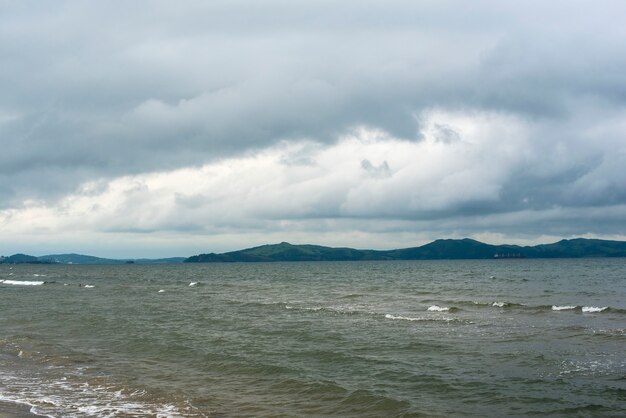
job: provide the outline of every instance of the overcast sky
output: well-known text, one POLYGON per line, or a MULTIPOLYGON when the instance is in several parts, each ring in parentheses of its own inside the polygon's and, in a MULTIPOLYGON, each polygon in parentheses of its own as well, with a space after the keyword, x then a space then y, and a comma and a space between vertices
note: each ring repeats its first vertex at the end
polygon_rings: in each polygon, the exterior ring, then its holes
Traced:
POLYGON ((0 1, 0 254, 77 252, 110 257, 171 256, 223 251, 282 241, 379 249, 417 246, 438 238, 471 237, 491 243, 541 243, 582 236, 626 240, 626 3, 622 1, 363 1, 104 1, 0 1))

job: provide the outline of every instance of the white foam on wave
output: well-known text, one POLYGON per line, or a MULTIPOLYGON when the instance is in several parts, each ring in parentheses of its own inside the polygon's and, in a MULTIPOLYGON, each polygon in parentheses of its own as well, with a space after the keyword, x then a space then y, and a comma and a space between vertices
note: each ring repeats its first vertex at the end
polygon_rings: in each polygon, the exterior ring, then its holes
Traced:
POLYGON ((163 293, 166 291, 163 289, 161 289, 157 292, 159 293, 163 293))
POLYGON ((497 307, 504 307, 508 304, 505 302, 493 302, 492 306, 497 307))
POLYGON ((443 307, 436 305, 432 305, 426 310, 433 312, 445 312, 450 310, 450 308, 448 307, 443 307))
POLYGON ((577 308, 577 306, 569 305, 557 306, 559 305, 552 305, 552 310, 556 311, 567 310, 573 310, 577 308))
POLYGON ((189 285, 189 287, 192 287, 198 285, 198 282, 190 282, 189 285))
MULTIPOLYGON (((412 321, 435 322, 449 322, 447 323, 456 322, 464 322, 457 319, 458 318, 444 317, 439 317, 435 318, 431 317, 412 317, 397 315, 386 314, 385 317, 387 319, 394 320, 409 321, 414 322, 412 321)), ((466 323, 472 323, 471 321, 466 323)))
POLYGON ((86 285, 83 287, 88 288, 93 288, 96 286, 92 285, 86 285))
POLYGON ((0 371, 0 378, 4 381, 11 381, 12 385, 7 390, 0 393, 0 401, 9 402, 29 406, 31 413, 49 417, 62 416, 95 416, 100 417, 133 416, 177 417, 184 416, 184 412, 171 403, 152 403, 144 401, 136 396, 141 397, 143 391, 113 390, 110 386, 92 385, 86 382, 75 381, 71 382, 65 377, 44 384, 36 378, 16 375, 6 375, 0 371))
POLYGON ((582 308, 582 312, 587 313, 594 313, 601 312, 609 308, 607 307, 599 307, 587 306, 583 306, 582 308))
POLYGON ((353 307, 333 306, 316 306, 308 307, 300 306, 284 305, 285 309, 314 312, 318 312, 322 311, 337 314, 351 314, 360 313, 363 312, 353 307))
POLYGON ((33 274, 34 277, 46 277, 46 275, 44 274, 33 274))
POLYGON ((623 367, 624 363, 615 362, 613 359, 599 359, 597 360, 565 360, 560 363, 561 370, 558 374, 559 377, 575 375, 584 376, 605 376, 613 374, 618 367, 623 367))
POLYGON ((396 315, 386 314, 385 317, 386 319, 397 320, 417 321, 425 320, 423 319, 425 318, 417 317, 409 317, 396 315))
POLYGON ((7 280, 0 280, 0 283, 11 285, 33 286, 42 285, 46 282, 42 281, 27 281, 7 280))

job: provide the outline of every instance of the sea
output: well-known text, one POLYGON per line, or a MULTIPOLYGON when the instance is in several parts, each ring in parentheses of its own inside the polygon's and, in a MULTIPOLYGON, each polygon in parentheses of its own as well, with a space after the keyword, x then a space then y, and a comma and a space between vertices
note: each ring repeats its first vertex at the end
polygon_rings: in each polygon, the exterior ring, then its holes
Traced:
POLYGON ((257 263, 144 265, 0 265, 0 401, 28 405, 32 413, 53 417, 327 417, 626 416, 626 259, 515 259, 487 260, 257 263))

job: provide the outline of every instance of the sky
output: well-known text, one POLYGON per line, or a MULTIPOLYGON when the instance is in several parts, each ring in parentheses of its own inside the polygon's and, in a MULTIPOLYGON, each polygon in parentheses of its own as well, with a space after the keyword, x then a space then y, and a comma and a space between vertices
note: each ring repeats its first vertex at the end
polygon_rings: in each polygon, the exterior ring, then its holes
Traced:
POLYGON ((246 1, 0 1, 0 255, 22 252, 35 255, 72 252, 111 257, 162 257, 226 251, 282 241, 380 249, 418 246, 439 238, 471 237, 488 243, 538 244, 577 236, 626 240, 626 1, 448 1, 444 0, 246 1))

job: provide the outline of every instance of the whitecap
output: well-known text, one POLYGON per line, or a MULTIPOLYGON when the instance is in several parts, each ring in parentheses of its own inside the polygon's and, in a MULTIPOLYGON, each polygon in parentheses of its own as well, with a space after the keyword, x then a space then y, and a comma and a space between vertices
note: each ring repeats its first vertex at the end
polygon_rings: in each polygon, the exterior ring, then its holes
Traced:
POLYGON ((437 305, 432 305, 427 309, 428 311, 439 312, 445 312, 450 310, 450 308, 448 307, 441 307, 437 305))
POLYGON ((93 288, 96 286, 92 285, 86 285, 83 287, 88 288, 93 288))
POLYGON ((567 305, 564 306, 552 305, 552 310, 556 311, 567 310, 573 310, 577 308, 577 306, 567 305))
MULTIPOLYGON (((386 319, 395 320, 413 321, 436 322, 464 322, 457 319, 458 318, 442 317, 435 318, 431 317, 412 317, 397 315, 386 314, 385 317, 386 319)), ((472 323, 471 321, 466 323, 472 323)))
POLYGON ((26 281, 6 280, 0 280, 0 283, 2 283, 10 285, 16 285, 31 286, 42 285, 46 283, 43 281, 26 281))
POLYGON ((504 307, 508 305, 506 302, 493 302, 492 306, 497 307, 504 307))
POLYGON ((192 287, 197 285, 199 283, 197 282, 190 282, 189 285, 189 287, 192 287))
POLYGON ((397 315, 386 314, 385 317, 386 319, 397 320, 417 321, 420 321, 424 319, 424 318, 416 317, 396 316, 397 315))
POLYGON ((163 293, 166 291, 163 289, 161 289, 157 292, 159 293, 163 293))
POLYGON ((601 312, 609 308, 607 307, 599 307, 586 306, 582 307, 582 312, 589 313, 594 313, 601 312))
POLYGON ((46 277, 46 275, 44 274, 33 274, 34 277, 46 277))

